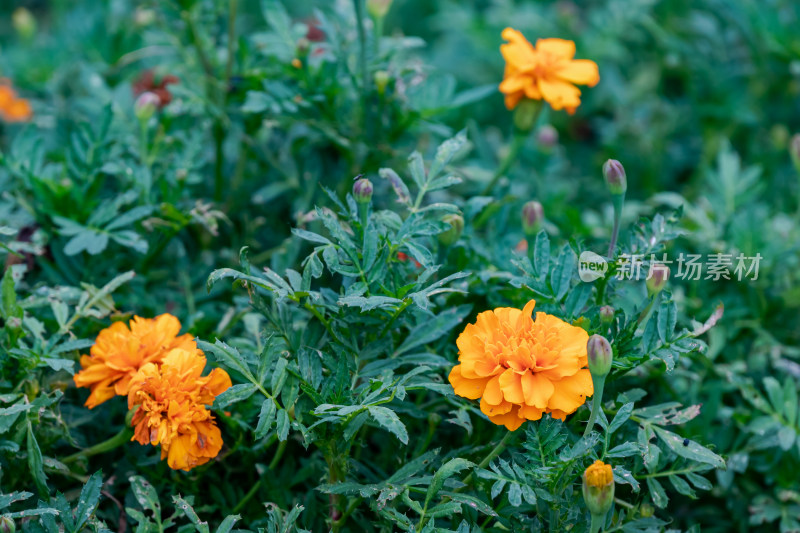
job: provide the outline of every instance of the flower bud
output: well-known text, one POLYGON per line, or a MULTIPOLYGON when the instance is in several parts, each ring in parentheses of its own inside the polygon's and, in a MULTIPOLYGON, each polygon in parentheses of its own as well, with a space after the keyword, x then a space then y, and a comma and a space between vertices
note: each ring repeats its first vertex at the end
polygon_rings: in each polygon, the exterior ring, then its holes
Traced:
POLYGON ((156 18, 155 12, 151 9, 142 8, 140 7, 135 10, 133 20, 135 25, 140 27, 144 27, 149 26, 155 22, 156 18))
POLYGON ((373 193, 373 185, 369 179, 361 178, 354 183, 352 191, 354 197, 357 203, 365 204, 371 201, 373 193))
POLYGON ((603 377, 607 375, 611 368, 613 358, 613 354, 611 346, 607 339, 600 335, 595 334, 590 337, 587 343, 587 352, 589 369, 593 377, 603 377))
POLYGON ((590 512, 593 516, 604 517, 613 503, 615 486, 613 476, 612 465, 606 464, 599 460, 597 460, 585 470, 582 481, 582 490, 585 503, 590 512))
POLYGON ((15 533, 16 529, 14 520, 7 515, 3 515, 0 519, 0 533, 15 533))
POLYGON ((21 328, 22 324, 22 319, 16 316, 12 316, 6 320, 5 324, 5 328, 11 330, 17 330, 21 328))
POLYGON ((548 151, 555 147, 558 143, 559 137, 558 131, 550 124, 544 124, 536 130, 536 140, 539 147, 544 151, 548 151))
POLYGON ((457 242, 463 232, 464 226, 464 221, 463 217, 457 214, 451 214, 443 216, 442 221, 448 224, 450 227, 438 235, 439 242, 445 246, 451 246, 457 242))
POLYGON ((374 73, 373 80, 375 84, 377 91, 380 95, 383 95, 390 80, 390 76, 388 72, 384 70, 379 70, 374 73))
POLYGON ((654 508, 651 504, 644 502, 640 507, 640 516, 643 518, 649 518, 653 516, 655 512, 654 508))
POLYGON ((375 18, 381 18, 385 17, 392 4, 393 0, 367 0, 367 10, 370 15, 375 18))
POLYGON ((523 231, 527 236, 532 236, 538 233, 542 226, 544 218, 543 205, 537 201, 530 201, 523 205, 521 216, 521 220, 523 231))
POLYGON ((603 174, 608 188, 612 195, 622 195, 626 193, 627 187, 627 182, 625 170, 621 163, 617 160, 609 159, 603 166, 603 174))
POLYGON ((670 269, 666 264, 656 263, 651 266, 649 275, 646 284, 648 295, 651 297, 659 293, 665 287, 670 275, 670 269))
POLYGON ((141 94, 135 101, 134 108, 135 115, 139 121, 146 122, 154 115, 161 101, 159 97, 155 93, 147 91, 141 94))
POLYGON ((794 165, 798 172, 800 172, 800 133, 794 135, 791 139, 789 146, 790 154, 794 165))
POLYGON ((606 305, 601 307, 599 311, 600 322, 605 326, 609 326, 613 323, 615 315, 615 310, 610 306, 606 305))
POLYGON ((518 131, 526 133, 530 132, 539 116, 540 111, 542 107, 542 102, 539 100, 524 99, 515 108, 513 116, 513 122, 515 127, 518 131))
POLYGON ((296 41, 296 52, 299 57, 303 57, 307 56, 310 49, 310 42, 306 37, 302 37, 296 41))
POLYGON ((30 40, 35 35, 37 28, 37 24, 36 20, 29 10, 24 7, 19 7, 12 13, 12 24, 15 30, 23 40, 30 40))

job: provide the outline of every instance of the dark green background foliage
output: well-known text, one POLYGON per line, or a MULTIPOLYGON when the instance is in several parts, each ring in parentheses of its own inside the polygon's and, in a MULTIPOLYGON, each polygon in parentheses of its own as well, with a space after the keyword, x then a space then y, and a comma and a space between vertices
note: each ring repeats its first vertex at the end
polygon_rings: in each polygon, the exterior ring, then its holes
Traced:
POLYGON ((588 514, 581 498, 580 473, 598 457, 614 466, 617 501, 605 524, 608 531, 800 531, 800 420, 797 387, 800 376, 800 180, 789 155, 790 136, 800 130, 800 5, 796 1, 699 0, 495 1, 397 0, 379 25, 359 1, 195 0, 34 0, 4 2, 0 8, 0 71, 32 105, 36 114, 29 124, 0 124, 0 242, 5 266, 0 303, 0 513, 26 531, 459 531, 588 531, 588 514), (212 406, 226 442, 218 458, 188 473, 171 471, 155 448, 108 440, 125 427, 125 401, 117 397, 89 412, 71 376, 99 330, 135 314, 150 317, 170 311, 198 338, 212 365, 226 368, 235 385, 212 406), (455 396, 446 378, 457 357, 456 334, 483 309, 522 305, 534 298, 539 309, 609 338, 615 354, 598 425, 583 438, 589 404, 562 422, 545 417, 511 434, 483 417, 476 402, 455 396), (496 86, 503 76, 500 32, 510 25, 529 36, 574 39, 578 56, 598 62, 602 82, 583 91, 583 103, 573 116, 547 109, 494 189, 482 193, 510 149, 514 126, 496 86), (618 253, 762 255, 757 280, 680 280, 674 274, 665 291, 649 296, 642 280, 579 281, 576 259, 584 249, 604 254, 611 233, 612 207, 599 170, 608 157, 624 163, 629 183, 618 253), (176 76, 171 103, 144 122, 135 116, 132 85, 149 68, 157 77, 176 76), (519 208, 533 198, 544 204, 545 228, 525 243, 519 208), (375 184, 371 205, 357 204, 350 193, 354 177, 362 174, 375 184), (463 216, 465 227, 455 243, 439 237, 453 213, 463 216), (613 324, 602 325, 598 312, 603 304, 616 309, 613 324), (17 8, 26 7, 36 25, 27 27, 17 8), (550 124, 559 136, 548 142, 541 127, 550 124))

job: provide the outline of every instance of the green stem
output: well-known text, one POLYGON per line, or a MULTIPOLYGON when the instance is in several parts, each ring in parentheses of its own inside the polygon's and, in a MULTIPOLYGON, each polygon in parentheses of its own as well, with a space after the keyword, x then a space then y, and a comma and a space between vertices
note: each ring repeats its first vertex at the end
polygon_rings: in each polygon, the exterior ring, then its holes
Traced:
POLYGON ((599 411, 602 409, 602 398, 605 380, 605 376, 599 377, 595 377, 593 374, 592 378, 594 386, 594 390, 591 413, 584 432, 583 437, 587 437, 590 433, 597 419, 599 411))
MULTIPOLYGON (((513 435, 513 431, 507 431, 503 437, 485 458, 478 464, 477 469, 485 469, 489 464, 493 460, 503 452, 507 446, 509 441, 513 435)), ((471 481, 473 476, 472 472, 461 481, 467 486, 471 481)))
POLYGON ((69 463, 81 458, 86 458, 110 451, 130 441, 133 434, 132 428, 125 426, 119 433, 105 441, 70 455, 60 461, 63 463, 69 463))
POLYGON ((369 87, 369 76, 367 60, 367 44, 366 31, 364 25, 365 15, 364 0, 353 0, 355 11, 359 45, 359 66, 362 78, 362 99, 364 127, 363 129, 366 139, 370 139, 369 101, 368 103, 369 87))
POLYGON ((232 76, 236 36, 236 20, 238 4, 238 0, 229 0, 228 34, 227 53, 227 61, 225 75, 226 87, 232 76))
POLYGON ((515 131, 509 150, 494 174, 491 180, 481 194, 485 196, 492 192, 500 178, 507 173, 514 161, 516 161, 528 135, 528 132, 524 132, 515 131))
POLYGON ((260 487, 261 483, 261 479, 259 479, 251 488, 245 495, 242 499, 234 508, 232 513, 237 514, 243 509, 246 504, 257 492, 260 487))
POLYGON ((625 198, 625 193, 618 195, 614 195, 613 199, 614 215, 614 223, 608 253, 608 257, 613 260, 618 238, 623 207, 625 198))
POLYGON ((604 524, 605 520, 605 515, 598 515, 592 514, 591 517, 590 533, 596 533, 601 530, 604 524))

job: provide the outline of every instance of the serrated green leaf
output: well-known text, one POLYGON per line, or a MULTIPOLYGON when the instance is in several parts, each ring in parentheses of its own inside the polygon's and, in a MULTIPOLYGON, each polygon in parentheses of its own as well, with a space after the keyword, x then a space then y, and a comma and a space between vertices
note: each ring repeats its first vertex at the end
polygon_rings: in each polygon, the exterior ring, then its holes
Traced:
POLYGON ((654 431, 659 437, 673 452, 682 457, 695 461, 712 465, 716 468, 725 468, 725 462, 723 458, 697 443, 688 439, 684 439, 678 435, 657 426, 653 426, 654 431))
POLYGON ((369 406, 368 410, 371 416, 379 425, 393 434, 404 444, 408 444, 408 434, 405 426, 394 411, 388 408, 380 406, 369 406))
POLYGON ((273 422, 275 421, 277 408, 273 399, 268 398, 263 401, 254 435, 256 439, 264 438, 272 426, 273 422))

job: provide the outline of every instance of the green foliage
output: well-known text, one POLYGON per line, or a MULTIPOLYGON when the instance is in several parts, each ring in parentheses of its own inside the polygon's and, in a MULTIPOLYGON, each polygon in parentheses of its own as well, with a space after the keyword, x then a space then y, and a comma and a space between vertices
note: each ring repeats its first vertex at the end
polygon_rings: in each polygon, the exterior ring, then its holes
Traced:
POLYGON ((449 0, 393 1, 385 18, 375 15, 376 1, 86 1, 17 2, 0 7, 0 74, 35 110, 30 123, 0 122, 0 253, 5 265, 0 288, 0 519, 22 531, 373 532, 590 531, 590 515, 581 497, 582 472, 597 459, 613 466, 616 499, 603 525, 605 531, 798 531, 800 510, 796 473, 800 465, 800 334, 796 320, 800 302, 800 173, 787 153, 797 120, 800 8, 791 1, 453 2, 449 0), (113 322, 167 313, 176 315, 214 367, 225 368, 234 383, 211 407, 225 444, 217 458, 188 472, 171 471, 155 447, 131 443, 126 401, 116 397, 89 411, 72 378, 100 330, 113 322), (547 415, 512 432, 490 422, 476 401, 456 396, 447 378, 458 357, 457 335, 484 310, 523 306, 533 298, 539 310, 610 340, 614 362, 590 423, 591 401, 561 422, 547 415), (520 136, 496 88, 504 73, 500 31, 510 25, 531 39, 559 37, 576 41, 576 57, 597 61, 602 82, 584 91, 574 116, 544 106, 530 135, 520 136), (578 276, 581 255, 608 251, 615 211, 599 170, 609 156, 624 163, 629 184, 618 236, 604 277, 587 283, 578 276), (680 255, 760 256, 758 276, 682 278, 680 255), (544 220, 537 236, 523 233, 519 209, 533 199, 544 205, 544 220), (649 268, 666 258, 673 273, 664 290, 647 290, 649 268), (140 90, 154 91, 162 104, 149 118, 135 112, 140 90), (353 177, 368 178, 375 189, 368 204, 355 201, 353 177), (449 222, 456 215, 465 222, 456 232, 449 222))

